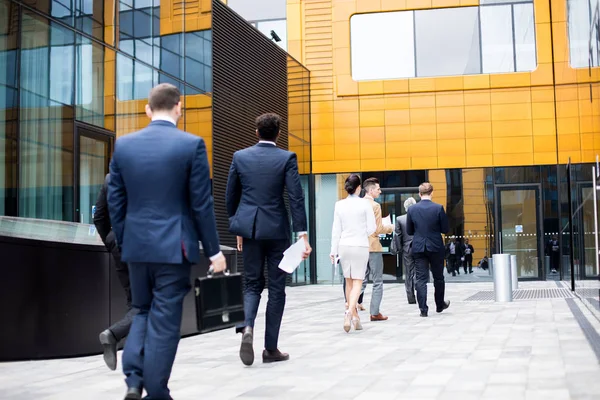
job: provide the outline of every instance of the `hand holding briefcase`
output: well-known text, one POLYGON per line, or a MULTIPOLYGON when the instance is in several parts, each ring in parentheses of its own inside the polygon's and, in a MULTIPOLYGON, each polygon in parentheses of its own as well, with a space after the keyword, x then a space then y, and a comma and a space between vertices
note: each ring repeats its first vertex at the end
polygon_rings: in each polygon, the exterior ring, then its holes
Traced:
POLYGON ((195 279, 195 295, 197 322, 197 328, 200 333, 204 333, 228 328, 232 327, 245 320, 243 295, 243 286, 242 275, 238 273, 232 274, 225 270, 224 274, 214 275, 211 268, 206 277, 195 279))

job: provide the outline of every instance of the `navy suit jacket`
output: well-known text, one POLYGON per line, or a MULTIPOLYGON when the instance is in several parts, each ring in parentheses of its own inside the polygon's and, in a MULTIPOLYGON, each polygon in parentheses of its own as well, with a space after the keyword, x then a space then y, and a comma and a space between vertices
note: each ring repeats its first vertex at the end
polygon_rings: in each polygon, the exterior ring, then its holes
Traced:
POLYGON ((305 208, 304 196, 299 177, 296 154, 279 148, 269 143, 258 143, 257 145, 238 151, 234 154, 229 173, 226 195, 226 200, 230 232, 238 236, 260 240, 279 239, 289 239, 291 232, 288 215, 284 200, 284 189, 287 189, 294 231, 299 232, 307 230, 307 222, 305 208))
POLYGON ((412 248, 412 253, 423 253, 426 251, 434 253, 438 252, 443 254, 445 250, 444 244, 441 235, 447 233, 449 229, 447 216, 442 206, 425 199, 410 207, 407 213, 407 234, 413 235, 412 248))
POLYGON ((202 138, 180 131, 172 122, 157 120, 141 131, 117 139, 110 167, 110 177, 108 189, 108 202, 110 217, 118 244, 122 249, 122 261, 127 262, 138 262, 179 264, 183 262, 182 251, 191 263, 196 263, 200 260, 199 239, 203 245, 205 255, 209 257, 217 254, 220 250, 213 205, 209 167, 205 144, 202 138))

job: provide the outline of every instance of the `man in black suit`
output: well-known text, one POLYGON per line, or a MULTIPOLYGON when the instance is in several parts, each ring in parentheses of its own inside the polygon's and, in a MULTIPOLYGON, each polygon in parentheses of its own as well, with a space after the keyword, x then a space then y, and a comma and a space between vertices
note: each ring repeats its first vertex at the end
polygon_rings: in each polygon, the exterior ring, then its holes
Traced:
POLYGON ((445 249, 441 234, 449 231, 448 220, 443 206, 431 202, 433 187, 430 183, 426 182, 419 186, 419 194, 422 201, 409 208, 407 215, 407 231, 409 235, 413 235, 412 252, 415 263, 417 300, 421 313, 421 317, 427 317, 428 313, 427 298, 427 285, 429 278, 429 269, 430 267, 434 280, 436 311, 439 313, 448 308, 451 302, 444 300, 445 284, 443 270, 443 265, 445 249))
POLYGON ((97 230, 103 242, 108 250, 112 255, 117 276, 126 294, 127 307, 128 311, 125 316, 100 334, 99 339, 104 349, 104 361, 111 370, 115 370, 117 363, 117 344, 128 335, 134 316, 138 310, 132 307, 132 301, 128 267, 127 263, 121 261, 121 253, 119 247, 117 246, 109 215, 107 204, 107 193, 110 176, 108 173, 97 199, 95 212, 93 216, 93 220, 97 230))
POLYGON ((230 224, 230 231, 237 236, 239 251, 243 251, 244 274, 245 278, 244 299, 245 321, 235 329, 243 334, 239 357, 245 365, 252 365, 254 360, 253 341, 253 330, 262 292, 265 286, 264 267, 266 261, 268 272, 268 289, 269 293, 266 314, 265 346, 262 356, 264 362, 284 361, 289 359, 289 355, 278 350, 278 339, 285 302, 285 290, 286 272, 278 268, 284 252, 289 245, 291 232, 289 219, 284 200, 284 189, 287 188, 294 231, 305 240, 304 259, 312 252, 308 240, 304 196, 299 177, 296 154, 276 147, 276 141, 280 131, 280 117, 275 114, 263 114, 256 119, 256 131, 259 141, 256 145, 236 152, 231 163, 226 194, 226 201, 230 224))

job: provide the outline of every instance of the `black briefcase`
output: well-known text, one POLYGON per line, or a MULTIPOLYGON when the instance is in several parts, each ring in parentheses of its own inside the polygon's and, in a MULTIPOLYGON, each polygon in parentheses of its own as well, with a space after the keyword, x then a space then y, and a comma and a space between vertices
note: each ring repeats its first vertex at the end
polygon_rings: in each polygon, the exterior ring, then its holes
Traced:
POLYGON ((243 288, 242 275, 238 273, 233 274, 227 273, 214 275, 209 271, 208 277, 197 278, 195 281, 195 295, 197 324, 197 328, 200 333, 204 333, 228 328, 232 327, 245 320, 243 295, 243 288))

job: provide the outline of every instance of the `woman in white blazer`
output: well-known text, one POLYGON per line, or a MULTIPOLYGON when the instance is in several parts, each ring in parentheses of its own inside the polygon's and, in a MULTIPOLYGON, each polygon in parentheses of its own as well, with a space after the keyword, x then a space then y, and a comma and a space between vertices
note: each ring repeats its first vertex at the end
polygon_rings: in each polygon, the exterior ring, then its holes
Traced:
POLYGON ((332 233, 332 243, 330 257, 333 264, 338 256, 339 257, 345 279, 348 304, 344 320, 344 330, 349 333, 352 323, 356 330, 363 329, 357 312, 357 302, 362 288, 362 284, 366 271, 369 258, 369 237, 376 229, 376 224, 373 209, 368 201, 359 197, 361 189, 361 180, 358 175, 352 174, 346 179, 345 188, 349 196, 335 203, 334 218, 332 233))

